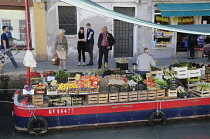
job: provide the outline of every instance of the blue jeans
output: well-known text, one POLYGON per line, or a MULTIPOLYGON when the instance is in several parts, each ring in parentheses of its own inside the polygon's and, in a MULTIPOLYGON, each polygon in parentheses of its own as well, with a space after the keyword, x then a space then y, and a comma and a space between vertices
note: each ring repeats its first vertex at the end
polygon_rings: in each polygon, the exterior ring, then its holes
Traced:
POLYGON ((138 71, 137 73, 141 75, 145 80, 146 78, 146 73, 150 73, 150 71, 138 71))
MULTIPOLYGON (((3 54, 5 54, 9 57, 11 61, 15 68, 17 68, 18 65, 15 60, 11 51, 12 50, 8 50, 8 51, 3 54)), ((3 49, 1 50, 2 54, 5 50, 3 49)))

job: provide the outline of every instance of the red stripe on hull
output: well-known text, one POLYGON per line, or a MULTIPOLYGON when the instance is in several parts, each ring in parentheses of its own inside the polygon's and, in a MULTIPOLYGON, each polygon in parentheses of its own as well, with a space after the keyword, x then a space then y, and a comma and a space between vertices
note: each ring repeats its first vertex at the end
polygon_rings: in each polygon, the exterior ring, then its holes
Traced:
POLYGON ((113 113, 118 112, 137 111, 146 110, 161 109, 185 107, 203 105, 210 105, 210 97, 206 97, 204 98, 196 98, 176 99, 172 100, 152 101, 139 102, 121 103, 114 104, 94 105, 78 106, 60 107, 32 108, 22 107, 14 105, 14 111, 17 116, 24 117, 30 117, 34 115, 40 115, 45 117, 50 116, 54 116, 75 115, 93 114, 100 113, 113 113))

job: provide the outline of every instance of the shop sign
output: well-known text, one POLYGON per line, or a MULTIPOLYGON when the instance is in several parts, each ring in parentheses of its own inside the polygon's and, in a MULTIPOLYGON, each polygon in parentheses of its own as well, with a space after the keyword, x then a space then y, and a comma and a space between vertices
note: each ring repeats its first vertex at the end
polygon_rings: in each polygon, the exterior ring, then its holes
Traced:
POLYGON ((169 18, 168 17, 164 17, 156 16, 156 21, 169 22, 169 18))
POLYGON ((188 18, 174 17, 173 16, 172 21, 176 22, 189 23, 193 22, 194 21, 193 17, 188 18))

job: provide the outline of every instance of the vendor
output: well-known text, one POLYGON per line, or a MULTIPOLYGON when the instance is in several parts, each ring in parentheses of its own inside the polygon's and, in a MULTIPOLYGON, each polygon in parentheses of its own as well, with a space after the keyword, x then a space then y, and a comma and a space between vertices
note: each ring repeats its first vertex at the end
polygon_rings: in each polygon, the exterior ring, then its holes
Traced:
POLYGON ((145 80, 146 78, 146 73, 150 73, 151 67, 152 66, 156 66, 156 64, 153 58, 149 55, 148 54, 149 51, 148 48, 144 48, 144 53, 138 56, 136 63, 137 63, 138 67, 138 74, 140 74, 145 80))
MULTIPOLYGON (((204 39, 205 44, 209 44, 210 46, 210 36, 207 36, 205 40, 204 39)), ((210 55, 208 55, 208 57, 207 61, 210 61, 210 55)))

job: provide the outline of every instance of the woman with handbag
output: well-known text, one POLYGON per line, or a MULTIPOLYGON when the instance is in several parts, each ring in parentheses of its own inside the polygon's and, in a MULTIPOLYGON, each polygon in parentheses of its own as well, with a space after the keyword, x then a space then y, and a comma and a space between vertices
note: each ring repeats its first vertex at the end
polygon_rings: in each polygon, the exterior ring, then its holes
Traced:
POLYGON ((85 66, 85 57, 86 45, 86 41, 84 33, 84 27, 80 27, 80 29, 78 35, 78 43, 77 47, 78 53, 78 66, 80 66, 81 64, 81 54, 83 58, 83 64, 82 65, 85 66))
POLYGON ((58 56, 60 59, 59 69, 62 69, 62 64, 63 66, 64 71, 67 71, 66 66, 66 56, 68 53, 68 45, 67 38, 63 35, 65 34, 65 30, 64 29, 60 29, 59 32, 59 34, 56 38, 54 43, 55 55, 59 55, 58 56))

